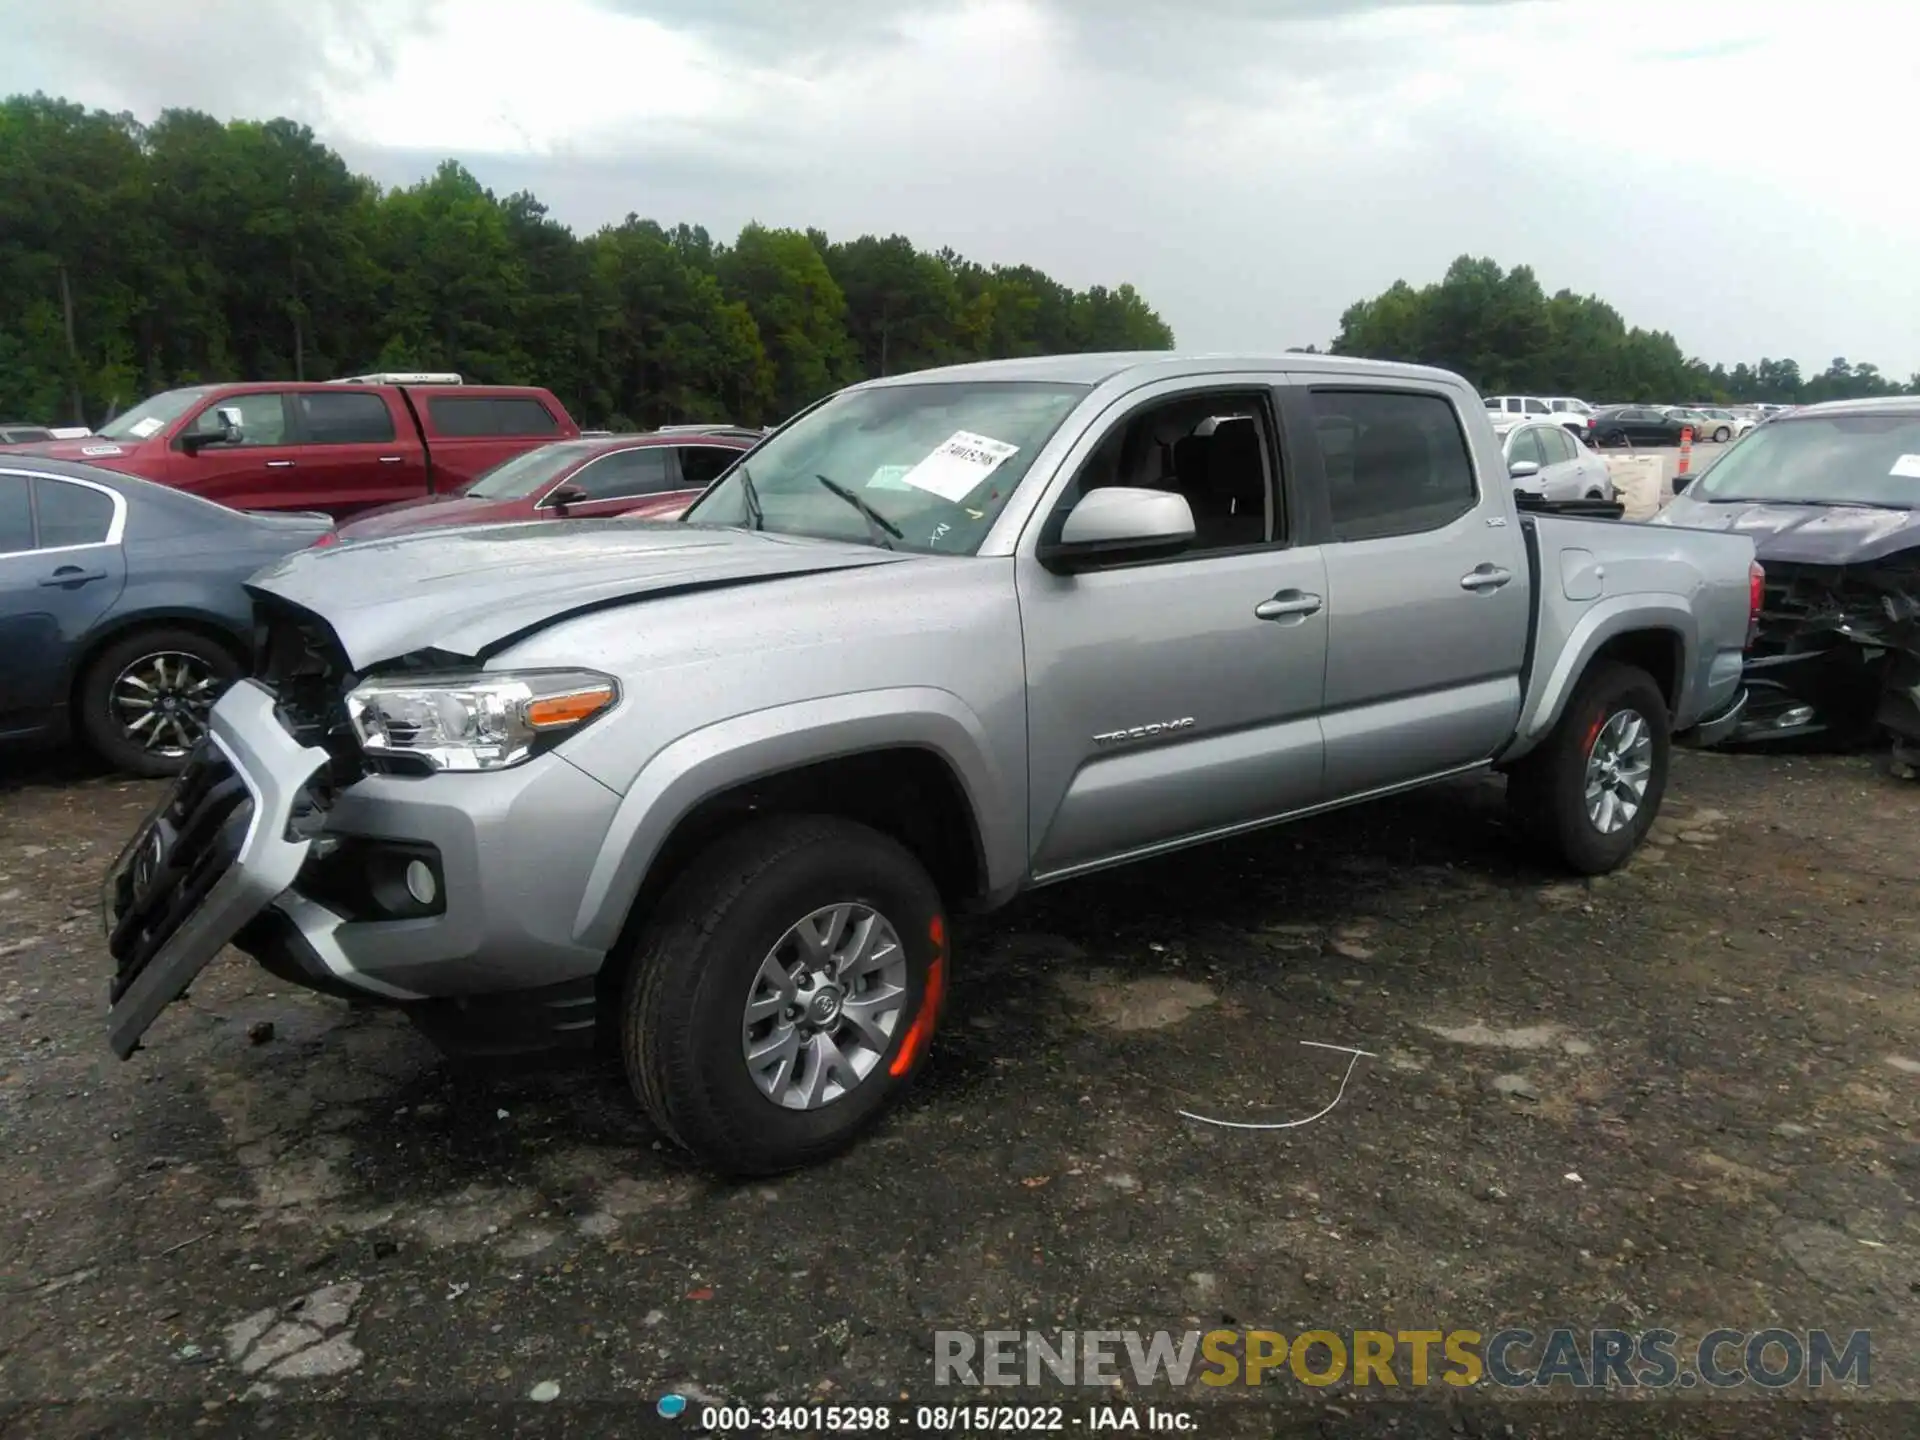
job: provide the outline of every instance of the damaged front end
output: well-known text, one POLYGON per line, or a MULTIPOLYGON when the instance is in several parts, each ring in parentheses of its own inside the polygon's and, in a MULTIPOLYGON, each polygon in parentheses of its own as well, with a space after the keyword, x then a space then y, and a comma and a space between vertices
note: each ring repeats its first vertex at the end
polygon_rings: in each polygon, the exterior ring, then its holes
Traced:
POLYGON ((1920 551, 1906 551, 1861 564, 1829 565, 1765 560, 1765 590, 1744 677, 1750 696, 1747 717, 1726 743, 1746 745, 1821 736, 1834 743, 1855 744, 1870 740, 1879 729, 1892 733, 1896 757, 1909 765, 1920 763, 1920 551))

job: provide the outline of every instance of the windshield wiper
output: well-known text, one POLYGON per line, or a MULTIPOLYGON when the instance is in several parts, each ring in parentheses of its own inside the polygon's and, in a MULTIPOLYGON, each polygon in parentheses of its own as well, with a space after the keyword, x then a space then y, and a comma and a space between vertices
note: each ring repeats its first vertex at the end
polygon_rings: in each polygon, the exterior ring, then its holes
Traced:
POLYGON ((839 484, 823 474, 817 474, 816 479, 829 491, 856 508, 867 522, 870 534, 876 544, 890 550, 896 547, 885 537, 889 535, 896 539, 904 538, 904 532, 894 523, 881 514, 853 491, 839 484))
POLYGON ((1702 497, 1715 504, 1729 504, 1733 503, 1824 508, 1867 508, 1906 513, 1920 508, 1893 502, 1847 498, 1815 499, 1709 495, 1702 497))
POLYGON ((764 513, 747 465, 741 464, 738 469, 744 507, 749 520, 749 528, 756 530, 764 530, 764 513))

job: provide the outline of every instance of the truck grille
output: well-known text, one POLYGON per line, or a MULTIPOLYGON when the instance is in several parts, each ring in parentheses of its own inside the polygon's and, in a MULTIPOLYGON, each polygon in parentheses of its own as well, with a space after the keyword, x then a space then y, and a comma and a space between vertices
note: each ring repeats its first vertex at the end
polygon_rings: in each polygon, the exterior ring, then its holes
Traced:
POLYGON ((221 752, 204 740, 188 761, 171 794, 143 831, 139 849, 117 876, 109 900, 112 924, 108 944, 116 966, 109 993, 116 1003, 149 962, 196 909, 237 858, 253 816, 254 802, 244 782, 221 752))
POLYGON ((1872 646, 1898 647, 1901 626, 1910 622, 1919 606, 1902 588, 1903 575, 1898 566, 1888 564, 1847 567, 1767 561, 1765 582, 1755 641, 1749 653, 1758 658, 1825 650, 1841 639, 1872 646))

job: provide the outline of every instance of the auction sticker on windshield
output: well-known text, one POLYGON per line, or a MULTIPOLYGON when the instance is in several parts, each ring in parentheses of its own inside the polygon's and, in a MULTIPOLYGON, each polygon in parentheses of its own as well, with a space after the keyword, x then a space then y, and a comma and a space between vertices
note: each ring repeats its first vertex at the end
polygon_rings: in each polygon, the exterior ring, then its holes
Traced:
POLYGON ((1904 478, 1920 478, 1920 454, 1903 454, 1896 461, 1889 472, 1892 476, 1904 478))
POLYGON ((161 429, 164 423, 160 418, 148 416, 137 421, 130 427, 130 431, 135 437, 144 439, 150 437, 161 429))
POLYGON ((1018 450, 1018 446, 970 432, 956 432, 919 463, 899 478, 901 483, 930 492, 957 505, 1018 450))

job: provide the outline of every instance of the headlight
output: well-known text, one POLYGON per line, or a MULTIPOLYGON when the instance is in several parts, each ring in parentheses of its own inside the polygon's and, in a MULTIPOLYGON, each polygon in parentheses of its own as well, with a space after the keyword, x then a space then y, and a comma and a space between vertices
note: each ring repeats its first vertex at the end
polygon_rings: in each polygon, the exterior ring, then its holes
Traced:
POLYGON ((348 715, 364 751, 375 757, 409 757, 438 771, 496 770, 520 763, 612 706, 618 699, 618 686, 611 677, 588 671, 522 671, 382 677, 371 678, 346 695, 348 715))

